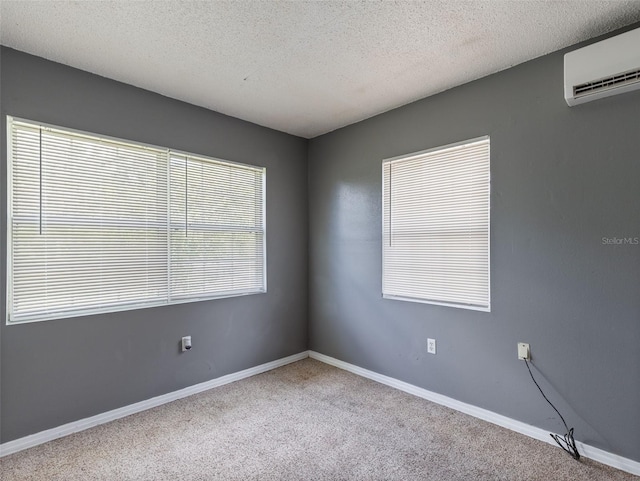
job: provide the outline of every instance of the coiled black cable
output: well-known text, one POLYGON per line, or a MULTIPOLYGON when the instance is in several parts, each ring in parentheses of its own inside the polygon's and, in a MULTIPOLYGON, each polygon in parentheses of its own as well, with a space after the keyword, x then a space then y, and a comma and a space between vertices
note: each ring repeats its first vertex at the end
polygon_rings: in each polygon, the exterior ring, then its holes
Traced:
POLYGON ((555 411, 559 416, 563 423, 567 431, 563 437, 555 434, 549 434, 555 440, 558 445, 576 460, 580 460, 580 455, 576 446, 573 434, 575 428, 569 428, 564 418, 558 410, 546 396, 535 379, 530 368, 528 361, 524 359, 526 365, 532 380, 546 401, 555 411))

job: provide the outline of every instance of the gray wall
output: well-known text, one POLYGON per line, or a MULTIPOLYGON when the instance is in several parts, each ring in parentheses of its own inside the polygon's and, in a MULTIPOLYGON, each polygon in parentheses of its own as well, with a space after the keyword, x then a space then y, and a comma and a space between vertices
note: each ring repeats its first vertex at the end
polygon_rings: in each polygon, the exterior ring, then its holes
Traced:
POLYGON ((11 440, 299 352, 307 349, 307 141, 157 95, 149 92, 2 47, 1 54, 1 142, 5 142, 6 114, 98 133, 267 167, 267 250, 268 294, 10 326, 5 326, 6 148, 1 148, 2 221, 1 225, 2 251, 1 394, 1 442, 11 440), (181 355, 178 344, 182 335, 192 335, 194 349, 181 355))
MULTIPOLYGON (((7 114, 267 167, 268 294, 61 320, 1 327, 1 440, 4 442, 311 348, 320 352, 555 432, 563 428, 531 382, 523 362, 516 360, 516 341, 530 342, 539 382, 576 431, 577 439, 640 462, 640 245, 602 245, 602 237, 640 237, 640 123, 640 91, 569 109, 562 98, 562 53, 553 54, 337 131, 309 142, 5 48, 1 49, 1 105, 3 142, 7 114), (492 187, 491 266, 492 312, 488 313, 381 299, 381 159, 487 134, 491 136, 492 187), (193 335, 195 349, 184 356, 178 352, 179 338, 187 334, 193 335), (426 354, 426 337, 438 339, 438 355, 426 354)), ((4 319, 5 285, 6 183, 2 180, 2 314, 4 319)), ((2 147, 1 178, 6 179, 6 151, 2 147)))
POLYGON ((563 54, 555 53, 311 140, 309 150, 310 265, 310 349, 557 433, 565 430, 532 383, 524 363, 517 360, 516 342, 530 342, 538 381, 582 441, 640 462, 640 245, 602 245, 602 237, 640 237, 640 91, 570 108, 563 99, 563 54), (390 300, 381 299, 381 159, 486 135, 491 137, 491 275, 492 313, 390 300), (437 338, 437 355, 426 354, 426 337, 437 338))

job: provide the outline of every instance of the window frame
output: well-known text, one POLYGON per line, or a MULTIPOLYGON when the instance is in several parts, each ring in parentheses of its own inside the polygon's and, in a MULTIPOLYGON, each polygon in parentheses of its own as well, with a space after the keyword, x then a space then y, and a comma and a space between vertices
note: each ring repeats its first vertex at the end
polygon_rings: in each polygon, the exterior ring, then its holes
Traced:
POLYGON ((7 242, 6 255, 6 309, 5 324, 9 326, 29 323, 71 318, 157 307, 258 294, 267 293, 267 249, 266 202, 267 198, 266 167, 222 159, 198 153, 194 153, 138 141, 125 139, 57 125, 5 114, 6 124, 6 185, 7 199, 6 203, 7 225, 6 237, 7 242), (14 122, 51 129, 94 140, 105 141, 140 148, 147 148, 164 152, 165 156, 167 181, 166 182, 167 197, 166 220, 167 239, 166 246, 167 274, 167 294, 162 300, 134 302, 119 304, 110 304, 94 308, 79 308, 75 310, 58 311, 47 315, 37 315, 31 318, 12 320, 14 283, 13 278, 13 257, 14 191, 13 178, 14 150, 12 130, 14 122), (195 158, 215 163, 252 170, 260 173, 262 184, 261 188, 262 240, 261 244, 262 256, 262 288, 252 291, 184 297, 173 297, 170 290, 171 276, 171 218, 170 213, 171 181, 171 155, 176 155, 195 158))
POLYGON ((383 159, 382 164, 382 189, 382 204, 381 208, 382 242, 381 254, 382 272, 382 298, 386 299, 412 302, 485 312, 491 312, 491 144, 489 135, 482 136, 406 154, 383 159), (487 142, 487 225, 487 280, 486 284, 487 290, 487 306, 467 303, 454 302, 390 294, 384 293, 385 271, 385 217, 387 213, 385 209, 385 165, 401 161, 410 161, 434 152, 443 151, 477 143, 487 142))
MULTIPOLYGON (((209 296, 194 296, 186 297, 174 294, 171 290, 171 277, 169 276, 169 304, 176 304, 226 298, 265 293, 267 292, 267 259, 266 238, 267 234, 266 217, 266 168, 243 163, 229 161, 198 154, 189 153, 174 149, 168 149, 168 161, 167 174, 169 178, 168 185, 168 195, 171 196, 171 162, 173 156, 183 156, 187 161, 204 161, 235 166, 250 170, 258 170, 262 171, 262 185, 261 189, 262 193, 262 254, 263 289, 258 291, 248 292, 241 292, 229 294, 209 296)), ((168 218, 167 222, 168 236, 167 241, 170 245, 172 232, 177 224, 172 223, 171 216, 171 202, 169 199, 168 208, 168 218)), ((209 228, 191 226, 189 232, 207 232, 212 230, 209 228)), ((169 247, 169 267, 171 267, 171 250, 169 247)), ((242 230, 237 230, 232 232, 239 232, 242 230)))

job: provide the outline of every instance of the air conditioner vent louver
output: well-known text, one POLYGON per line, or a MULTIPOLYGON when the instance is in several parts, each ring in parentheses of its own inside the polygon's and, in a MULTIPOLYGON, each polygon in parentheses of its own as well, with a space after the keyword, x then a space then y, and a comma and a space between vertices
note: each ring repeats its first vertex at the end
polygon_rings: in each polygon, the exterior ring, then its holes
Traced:
POLYGON ((612 96, 640 90, 640 27, 566 53, 564 57, 564 96, 568 105, 572 106, 612 96))
POLYGON ((627 72, 579 85, 574 86, 573 90, 574 94, 574 97, 578 97, 591 94, 599 91, 616 88, 622 86, 640 82, 640 68, 627 72))

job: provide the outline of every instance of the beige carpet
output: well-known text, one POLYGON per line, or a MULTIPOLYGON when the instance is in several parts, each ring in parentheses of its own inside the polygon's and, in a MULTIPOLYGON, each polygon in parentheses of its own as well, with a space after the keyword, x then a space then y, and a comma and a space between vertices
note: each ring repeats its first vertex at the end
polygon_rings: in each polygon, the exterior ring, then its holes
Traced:
POLYGON ((557 448, 310 359, 305 360, 39 446, 1 459, 0 472, 2 481, 25 480, 402 480, 635 480, 639 478, 589 460, 577 462, 557 448))

